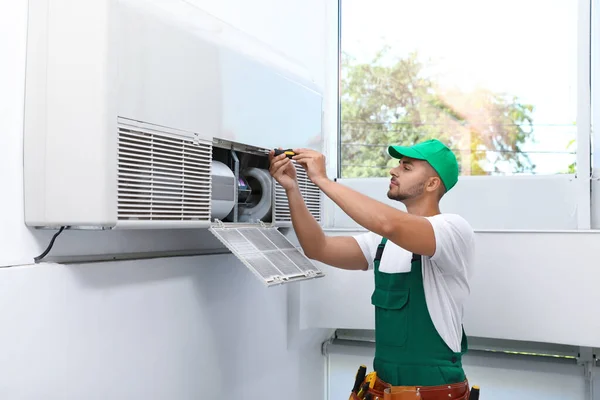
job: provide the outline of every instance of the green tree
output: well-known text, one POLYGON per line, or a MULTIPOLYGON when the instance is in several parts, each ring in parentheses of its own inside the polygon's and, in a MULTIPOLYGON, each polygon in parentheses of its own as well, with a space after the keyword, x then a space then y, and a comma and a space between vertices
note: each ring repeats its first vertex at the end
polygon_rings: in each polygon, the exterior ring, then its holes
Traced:
POLYGON ((459 159, 462 175, 482 175, 498 171, 502 164, 507 165, 515 172, 530 172, 535 168, 528 156, 519 149, 533 134, 532 105, 519 103, 518 98, 480 88, 468 93, 453 89, 442 90, 433 79, 424 72, 424 67, 415 52, 402 59, 389 58, 389 48, 384 48, 376 56, 372 62, 361 64, 345 53, 342 59, 341 100, 342 177, 362 177, 387 176, 389 168, 398 163, 386 155, 386 146, 390 144, 409 145, 419 141, 434 138, 440 139, 455 151, 459 159))

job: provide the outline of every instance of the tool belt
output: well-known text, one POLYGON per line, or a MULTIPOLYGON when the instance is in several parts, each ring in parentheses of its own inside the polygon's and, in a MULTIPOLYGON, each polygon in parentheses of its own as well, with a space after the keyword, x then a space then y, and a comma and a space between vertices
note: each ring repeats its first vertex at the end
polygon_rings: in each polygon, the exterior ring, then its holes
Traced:
MULTIPOLYGON (((368 389, 356 393, 352 392, 350 396, 349 400, 362 400, 366 399, 377 400, 468 400, 470 395, 469 384, 467 380, 463 382, 453 384, 436 386, 392 386, 376 377, 374 384, 369 385, 368 389)), ((361 386, 367 386, 369 381, 365 380, 361 386)))

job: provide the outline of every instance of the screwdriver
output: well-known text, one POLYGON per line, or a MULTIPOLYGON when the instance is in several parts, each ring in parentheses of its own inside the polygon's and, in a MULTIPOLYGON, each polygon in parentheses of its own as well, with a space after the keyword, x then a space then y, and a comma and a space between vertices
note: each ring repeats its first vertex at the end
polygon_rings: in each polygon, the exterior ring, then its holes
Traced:
POLYGON ((369 389, 369 383, 367 382, 365 382, 362 386, 359 392, 358 392, 357 396, 359 399, 363 399, 364 396, 369 389))
POLYGON ((286 154, 287 158, 291 159, 296 153, 291 149, 281 150, 283 149, 274 149, 274 156, 277 156, 284 153, 286 154))
POLYGON ((362 382, 364 381, 366 373, 366 367, 365 365, 361 365, 358 370, 356 375, 355 380, 354 386, 352 390, 353 393, 357 393, 359 389, 362 382))

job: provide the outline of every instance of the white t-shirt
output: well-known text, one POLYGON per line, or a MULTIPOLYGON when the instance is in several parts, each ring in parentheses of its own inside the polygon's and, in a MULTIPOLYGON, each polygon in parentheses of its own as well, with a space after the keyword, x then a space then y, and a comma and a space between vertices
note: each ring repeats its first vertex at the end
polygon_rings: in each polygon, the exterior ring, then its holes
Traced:
MULTIPOLYGON (((469 281, 473 271, 474 235, 473 229, 465 219, 455 214, 441 214, 427 218, 433 226, 436 240, 436 251, 432 257, 422 256, 422 272, 425 296, 429 312, 434 325, 441 337, 454 352, 460 352, 462 336, 463 306, 466 299, 470 292, 469 281)), ((412 253, 402 248, 388 240, 383 253, 379 268, 381 272, 392 273, 410 272, 412 253)), ((369 264, 369 269, 372 269, 377 248, 381 241, 381 236, 374 233, 370 232, 354 236, 369 264)))

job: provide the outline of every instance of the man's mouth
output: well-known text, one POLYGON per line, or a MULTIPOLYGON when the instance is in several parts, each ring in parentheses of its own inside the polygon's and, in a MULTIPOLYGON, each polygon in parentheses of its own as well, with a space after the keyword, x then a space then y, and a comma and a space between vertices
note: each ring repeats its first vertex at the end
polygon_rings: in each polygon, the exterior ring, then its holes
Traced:
POLYGON ((394 180, 392 179, 390 182, 390 186, 398 186, 398 183, 394 180))

